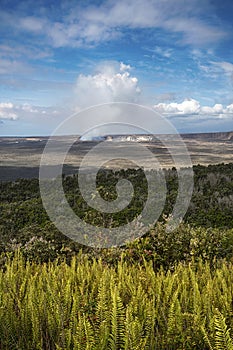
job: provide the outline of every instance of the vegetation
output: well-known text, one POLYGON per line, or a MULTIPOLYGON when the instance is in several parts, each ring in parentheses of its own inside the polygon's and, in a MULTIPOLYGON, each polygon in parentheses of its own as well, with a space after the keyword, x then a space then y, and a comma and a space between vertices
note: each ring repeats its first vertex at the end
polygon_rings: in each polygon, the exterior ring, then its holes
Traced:
POLYGON ((233 326, 232 309, 232 287, 233 283, 232 264, 223 262, 212 272, 208 263, 189 264, 185 265, 179 263, 172 272, 161 269, 155 272, 151 263, 144 260, 142 265, 138 263, 130 264, 125 262, 123 255, 116 267, 106 265, 100 260, 89 260, 82 253, 72 259, 71 264, 56 261, 46 264, 40 264, 25 262, 20 254, 16 254, 13 260, 8 258, 2 265, 0 284, 0 349, 115 349, 202 349, 232 349, 231 330, 233 326))
MULTIPOLYGON (((0 184, 0 267, 0 349, 13 350, 60 349, 135 350, 139 349, 160 350, 181 350, 196 349, 233 350, 233 319, 232 315, 233 295, 233 164, 222 164, 208 167, 195 166, 194 191, 190 206, 182 224, 174 232, 167 232, 164 225, 173 207, 177 193, 177 175, 175 169, 167 170, 166 175, 168 192, 164 211, 155 227, 150 230, 145 236, 123 247, 108 249, 92 249, 73 242, 59 232, 50 221, 42 205, 39 190, 38 181, 21 179, 15 182, 5 182, 0 184)), ((98 175, 97 186, 102 196, 107 200, 116 198, 115 186, 118 179, 127 177, 134 184, 135 196, 129 206, 123 211, 112 216, 99 213, 85 205, 77 186, 77 176, 64 176, 63 185, 67 198, 72 208, 86 221, 102 227, 116 226, 132 219, 141 212, 146 199, 146 182, 143 172, 139 169, 116 172, 108 171, 100 171, 98 175)))
MULTIPOLYGON (((166 233, 161 223, 153 229, 141 240, 130 246, 129 255, 141 256, 143 250, 147 250, 151 255, 156 256, 157 265, 161 264, 166 268, 179 261, 190 260, 193 256, 211 260, 215 257, 230 259, 233 255, 232 245, 233 241, 233 164, 220 164, 206 167, 202 166, 194 166, 194 190, 191 202, 183 223, 174 233, 166 233)), ((73 242, 59 232, 49 219, 42 205, 40 197, 38 180, 34 179, 29 180, 21 179, 15 182, 0 182, 0 233, 1 239, 0 252, 14 251, 20 247, 25 256, 43 261, 52 260, 64 254, 68 259, 82 248, 84 252, 88 252, 95 256, 98 252, 73 242)), ((107 200, 116 198, 116 183, 121 178, 127 178, 132 182, 135 192, 135 197, 126 209, 116 214, 101 213, 89 207, 84 201, 79 191, 77 175, 69 176, 63 178, 63 185, 68 201, 75 212, 85 221, 103 227, 117 226, 131 220, 141 212, 147 197, 147 185, 145 177, 141 169, 135 170, 131 169, 118 172, 107 170, 98 171, 97 187, 102 196, 107 200)), ((167 186, 167 196, 164 211, 159 220, 162 224, 172 211, 177 196, 177 174, 175 169, 165 171, 167 186)), ((121 254, 121 250, 115 250, 113 256, 121 254)), ((109 255, 106 251, 100 254, 109 255)))

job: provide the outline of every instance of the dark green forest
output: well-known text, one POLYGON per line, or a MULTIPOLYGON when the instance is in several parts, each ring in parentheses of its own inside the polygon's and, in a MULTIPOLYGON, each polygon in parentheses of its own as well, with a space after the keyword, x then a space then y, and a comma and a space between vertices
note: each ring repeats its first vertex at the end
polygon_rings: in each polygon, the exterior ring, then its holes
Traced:
MULTIPOLYGON (((124 247, 110 249, 94 249, 86 247, 72 241, 60 233, 49 219, 42 205, 39 188, 39 181, 35 179, 22 179, 12 182, 1 182, 0 187, 0 231, 1 239, 0 252, 10 252, 20 249, 26 257, 44 261, 52 260, 60 256, 65 256, 68 260, 80 250, 93 256, 101 256, 110 261, 116 260, 122 251, 127 252, 127 259, 142 259, 142 254, 148 259, 153 259, 156 266, 170 267, 177 262, 199 257, 212 260, 217 257, 230 259, 233 255, 233 163, 227 164, 210 165, 206 167, 200 165, 194 166, 194 189, 190 205, 182 223, 175 231, 170 233, 166 232, 164 225, 173 208, 177 194, 178 185, 176 168, 165 170, 167 188, 166 203, 163 212, 157 224, 143 237, 124 247)), ((69 203, 75 212, 85 221, 100 227, 115 227, 132 220, 136 215, 140 214, 147 197, 147 182, 142 169, 131 169, 116 171, 102 169, 98 172, 97 181, 97 187, 102 197, 106 200, 112 200, 116 198, 116 184, 119 179, 124 178, 130 180, 134 187, 134 197, 128 207, 119 213, 111 214, 101 213, 88 206, 83 199, 78 188, 78 179, 77 175, 63 177, 63 187, 69 203)))

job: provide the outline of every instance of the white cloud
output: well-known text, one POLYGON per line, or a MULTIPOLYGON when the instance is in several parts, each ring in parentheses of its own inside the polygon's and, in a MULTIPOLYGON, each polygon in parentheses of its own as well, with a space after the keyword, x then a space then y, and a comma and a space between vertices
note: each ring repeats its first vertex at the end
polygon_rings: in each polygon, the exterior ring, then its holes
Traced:
POLYGON ((203 117, 204 119, 208 117, 215 118, 233 118, 233 104, 228 105, 224 108, 222 104, 216 104, 213 106, 201 106, 200 102, 194 99, 186 99, 180 103, 160 103, 153 106, 156 111, 169 117, 185 116, 191 118, 203 117))
POLYGON ((10 102, 4 102, 0 103, 0 108, 3 109, 12 109, 13 108, 13 104, 10 102))
POLYGON ((172 54, 172 51, 174 50, 170 49, 164 49, 158 46, 156 46, 155 49, 151 50, 153 52, 161 56, 166 58, 170 58, 172 54))
POLYGON ((14 73, 31 72, 32 70, 32 68, 28 65, 15 59, 9 59, 1 58, 1 53, 0 55, 0 74, 9 74, 9 71, 12 75, 14 73))
POLYGON ((164 24, 164 28, 170 30, 171 32, 175 32, 183 34, 183 38, 181 39, 181 43, 188 44, 199 47, 200 45, 211 44, 215 42, 219 42, 223 38, 226 36, 226 33, 221 29, 215 26, 209 25, 199 19, 194 17, 192 18, 178 16, 175 18, 173 17, 168 19, 164 24))
MULTIPOLYGON (((233 114, 233 103, 225 107, 221 104, 216 104, 212 106, 202 106, 196 99, 186 99, 179 103, 175 102, 171 103, 160 103, 153 106, 155 111, 158 112, 171 120, 173 125, 181 131, 189 132, 195 130, 201 131, 203 126, 208 131, 220 128, 229 130, 232 128, 233 114)), ((64 119, 75 112, 75 109, 69 110, 60 108, 35 106, 30 104, 16 104, 9 102, 0 102, 0 115, 1 131, 5 125, 12 125, 12 128, 20 129, 22 134, 24 134, 23 127, 28 128, 25 130, 31 130, 30 134, 48 134, 54 130, 64 119)), ((83 87, 82 97, 84 96, 87 98, 81 101, 79 96, 76 101, 80 102, 77 106, 76 112, 78 112, 84 107, 104 102, 109 102, 108 99, 114 97, 114 91, 118 91, 118 79, 122 80, 119 85, 123 86, 127 85, 126 81, 132 79, 128 72, 120 73, 115 72, 115 74, 106 76, 103 72, 95 75, 83 76, 81 80, 77 79, 81 85, 78 85, 79 93, 83 87), (98 100, 101 96, 102 101, 98 100)), ((154 128, 156 124, 156 115, 151 114, 149 119, 138 110, 138 115, 134 113, 130 113, 130 108, 122 111, 117 107, 111 108, 106 104, 104 109, 95 114, 95 120, 89 118, 79 119, 77 127, 77 133, 90 129, 89 123, 99 125, 108 122, 119 122, 118 118, 122 116, 122 112, 130 125, 141 125, 143 120, 145 129, 157 132, 154 128)), ((136 86, 133 83, 134 89, 125 89, 127 97, 135 98, 138 94, 136 86), (127 92, 133 90, 133 94, 127 92)), ((131 106, 130 104, 125 106, 131 106)))
POLYGON ((14 105, 10 102, 3 102, 1 103, 0 104, 0 120, 7 120, 5 119, 12 120, 16 120, 18 117, 14 110, 14 105))
POLYGON ((52 114, 56 114, 54 109, 50 107, 45 107, 33 106, 27 103, 21 104, 15 104, 11 102, 1 102, 0 105, 0 120, 6 120, 6 119, 15 121, 19 119, 20 120, 28 120, 30 121, 35 120, 33 121, 37 120, 39 121, 42 116, 46 115, 50 117, 52 114))
POLYGON ((79 75, 77 81, 75 90, 76 96, 75 102, 80 108, 98 104, 110 102, 138 102, 140 94, 140 89, 138 85, 138 80, 136 77, 132 77, 128 71, 131 67, 122 63, 118 65, 118 69, 116 69, 116 65, 109 63, 101 66, 99 72, 95 74, 91 75, 79 75))
POLYGON ((38 33, 42 31, 44 26, 45 26, 46 22, 44 19, 34 17, 30 16, 26 17, 24 17, 20 19, 19 23, 20 27, 31 32, 33 32, 38 33))
POLYGON ((42 59, 49 58, 53 56, 52 50, 49 49, 44 47, 43 48, 39 48, 34 45, 26 45, 17 43, 17 45, 15 44, 11 46, 9 44, 5 45, 6 44, 0 44, 0 57, 10 60, 8 59, 12 59, 11 60, 28 57, 27 58, 38 60, 36 59, 42 59))
POLYGON ((227 76, 232 76, 233 72, 233 64, 229 62, 224 61, 218 62, 211 62, 213 61, 209 62, 214 66, 221 69, 227 76))
POLYGON ((122 72, 127 71, 129 71, 133 68, 129 65, 127 65, 122 62, 120 64, 120 71, 122 72))
POLYGON ((200 110, 200 106, 199 102, 193 99, 185 99, 183 102, 179 103, 174 102, 166 104, 167 103, 160 103, 156 105, 154 105, 154 109, 159 112, 161 113, 172 114, 183 114, 187 115, 192 114, 198 114, 200 110))
POLYGON ((226 73, 232 73, 233 71, 233 64, 228 62, 215 62, 215 64, 222 68, 226 73))
POLYGON ((11 136, 18 135, 27 136, 36 135, 48 135, 67 117, 72 113, 72 111, 61 107, 45 107, 32 105, 28 103, 20 104, 9 102, 0 102, 0 127, 1 135, 11 136))
POLYGON ((231 104, 227 106, 226 109, 226 113, 232 113, 233 115, 233 104, 231 104))
POLYGON ((224 109, 222 104, 215 104, 213 107, 205 106, 202 107, 200 111, 202 115, 203 114, 216 115, 224 113, 224 109))
POLYGON ((46 112, 42 110, 41 112, 39 109, 38 109, 34 107, 29 104, 24 104, 20 106, 16 106, 16 110, 17 109, 31 113, 37 113, 42 112, 44 114, 43 112, 46 112))
POLYGON ((203 56, 198 56, 200 57, 194 55, 194 58, 196 58, 199 69, 203 72, 204 72, 205 76, 215 79, 218 79, 224 77, 233 79, 233 63, 225 61, 215 61, 209 60, 203 56), (205 58, 204 63, 200 63, 202 58, 205 58))
MULTIPOLYGON (((212 12, 211 7, 208 1, 193 0, 189 1, 177 0, 172 2, 169 0, 120 0, 116 1, 108 0, 96 5, 88 5, 82 8, 79 4, 71 9, 67 10, 59 20, 55 22, 48 19, 50 17, 24 17, 17 23, 9 22, 14 26, 32 33, 42 34, 47 37, 54 47, 58 47, 71 46, 94 45, 100 42, 111 40, 122 35, 125 29, 141 29, 150 28, 163 29, 172 33, 177 33, 181 34, 182 38, 179 42, 196 46, 220 41, 226 35, 225 31, 214 23, 210 24, 203 20, 200 15, 212 12)), ((169 57, 170 53, 167 52, 165 57, 169 57)))

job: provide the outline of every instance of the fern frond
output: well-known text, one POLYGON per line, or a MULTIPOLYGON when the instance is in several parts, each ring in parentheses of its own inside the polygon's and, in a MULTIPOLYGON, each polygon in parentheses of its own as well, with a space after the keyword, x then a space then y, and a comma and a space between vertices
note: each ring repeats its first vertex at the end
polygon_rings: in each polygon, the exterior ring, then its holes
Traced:
POLYGON ((125 340, 125 316, 124 307, 118 292, 117 288, 115 287, 112 291, 112 301, 111 322, 111 330, 109 342, 109 349, 112 350, 119 350, 124 348, 125 340))
POLYGON ((216 350, 233 350, 233 342, 230 335, 230 329, 228 329, 224 317, 218 309, 216 309, 215 320, 215 340, 216 350))
POLYGON ((212 346, 211 342, 207 333, 204 327, 205 326, 201 326, 200 328, 203 335, 204 340, 207 345, 208 346, 210 350, 214 350, 214 348, 212 346))

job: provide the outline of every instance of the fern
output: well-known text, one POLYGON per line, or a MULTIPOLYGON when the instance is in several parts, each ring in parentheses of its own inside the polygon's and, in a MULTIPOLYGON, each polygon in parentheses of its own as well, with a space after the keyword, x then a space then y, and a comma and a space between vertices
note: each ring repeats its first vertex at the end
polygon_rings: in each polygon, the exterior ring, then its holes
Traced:
POLYGON ((208 335, 206 331, 204 326, 202 324, 201 328, 201 332, 202 332, 205 343, 206 343, 210 350, 214 350, 213 346, 212 345, 208 335))
POLYGON ((56 262, 45 264, 26 264, 18 252, 13 259, 6 260, 4 268, 0 272, 0 349, 5 350, 11 349, 38 350, 64 349, 81 350, 143 350, 192 349, 203 350, 205 345, 211 350, 233 350, 233 342, 230 335, 233 323, 231 306, 233 277, 231 263, 220 262, 216 270, 211 270, 209 265, 201 263, 188 265, 181 264, 175 267, 173 272, 166 272, 161 269, 155 273, 151 264, 146 262, 131 264, 121 261, 116 268, 109 267, 100 260, 89 261, 83 254, 73 258, 71 265, 56 262))
POLYGON ((121 300, 116 287, 115 287, 111 289, 112 300, 111 321, 111 330, 109 342, 109 349, 112 350, 117 350, 124 349, 125 339, 125 318, 124 307, 121 300))
POLYGON ((98 290, 97 300, 96 315, 96 329, 95 327, 96 338, 98 342, 99 346, 99 350, 103 350, 107 348, 107 344, 108 342, 110 329, 109 328, 110 316, 111 318, 110 309, 109 290, 109 286, 107 283, 108 276, 105 272, 100 282, 100 284, 98 290))
POLYGON ((230 329, 227 327, 226 322, 224 317, 218 309, 215 310, 214 321, 214 340, 215 346, 212 345, 211 342, 210 338, 207 333, 204 327, 205 326, 201 326, 201 330, 203 334, 204 338, 204 339, 210 350, 233 350, 233 342, 230 335, 230 329))
POLYGON ((74 336, 74 350, 90 350, 94 349, 95 340, 94 337, 94 332, 92 327, 89 321, 86 317, 87 316, 79 314, 78 316, 79 320, 76 332, 74 336))
POLYGON ((226 324, 225 319, 218 309, 216 309, 215 322, 215 342, 216 350, 233 350, 233 344, 232 340, 230 336, 230 329, 228 329, 226 324))

